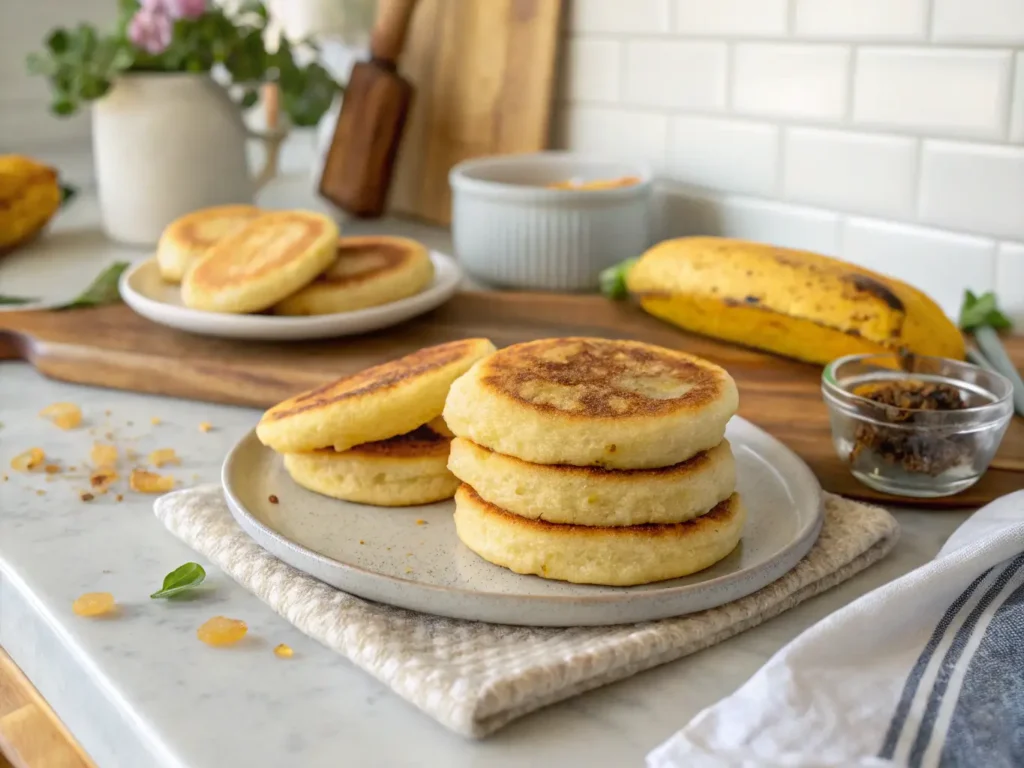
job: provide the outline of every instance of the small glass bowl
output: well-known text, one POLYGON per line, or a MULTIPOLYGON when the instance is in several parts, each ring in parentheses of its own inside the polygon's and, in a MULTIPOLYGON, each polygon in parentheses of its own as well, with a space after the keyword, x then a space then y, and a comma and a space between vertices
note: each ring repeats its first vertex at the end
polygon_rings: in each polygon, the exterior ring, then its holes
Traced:
POLYGON ((998 448, 1013 413, 1011 382, 1004 376, 970 364, 944 358, 892 353, 842 356, 825 367, 822 377, 822 393, 829 410, 833 443, 837 453, 858 480, 876 490, 897 496, 931 498, 953 495, 973 485, 984 474, 998 448), (966 407, 958 410, 928 410, 885 405, 853 392, 863 385, 912 381, 951 385, 957 389, 966 407))

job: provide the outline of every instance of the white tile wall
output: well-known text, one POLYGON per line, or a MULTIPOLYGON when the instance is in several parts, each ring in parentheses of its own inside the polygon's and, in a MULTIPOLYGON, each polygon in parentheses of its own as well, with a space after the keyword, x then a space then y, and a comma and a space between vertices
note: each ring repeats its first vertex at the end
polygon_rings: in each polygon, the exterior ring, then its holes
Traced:
POLYGON ((669 172, 674 179, 686 184, 758 195, 771 196, 776 189, 778 177, 779 141, 780 128, 771 124, 698 117, 675 117, 671 123, 669 172))
POLYGON ((1024 143, 1024 52, 1016 53, 1016 65, 1013 79, 1014 87, 1011 122, 1010 140, 1019 143, 1024 143))
POLYGON ((995 245, 991 240, 874 220, 853 218, 846 221, 842 238, 842 256, 854 263, 912 284, 931 296, 949 315, 957 315, 965 288, 982 292, 992 290, 995 284, 995 245))
POLYGON ((696 0, 675 0, 675 30, 683 34, 690 35, 782 36, 787 30, 788 0, 696 0))
POLYGON ((1024 147, 1000 147, 958 142, 926 141, 923 147, 921 189, 921 218, 927 222, 956 229, 992 234, 1024 240, 1024 147))
POLYGON ((663 114, 638 112, 631 110, 596 107, 579 107, 559 113, 555 128, 555 143, 582 152, 591 152, 599 156, 625 160, 635 160, 650 164, 656 172, 663 172, 667 153, 669 118, 663 114))
POLYGON ((599 39, 573 38, 566 41, 563 57, 561 92, 567 99, 603 103, 614 103, 619 99, 621 87, 621 73, 622 69, 621 54, 622 44, 617 41, 599 39))
POLYGON ((624 101, 631 105, 651 107, 686 108, 701 110, 716 110, 725 107, 727 67, 727 48, 724 43, 671 41, 644 39, 628 42, 625 55, 624 101))
POLYGON ((901 48, 863 48, 857 54, 853 117, 855 123, 913 130, 929 135, 955 135, 995 138, 1005 135, 1011 56, 1007 51, 901 48))
POLYGON ((1001 243, 998 250, 996 266, 996 281, 1001 306, 1019 328, 1024 328, 1024 244, 1001 243))
POLYGON ((845 47, 825 45, 797 45, 738 43, 734 52, 733 93, 732 108, 741 113, 834 121, 842 118, 846 110, 849 58, 849 51, 845 47))
POLYGON ((794 0, 795 9, 794 30, 796 35, 809 38, 823 38, 839 40, 864 39, 908 40, 925 38, 928 30, 928 0, 794 0))
POLYGON ((917 140, 907 137, 869 134, 811 128, 792 128, 787 130, 785 138, 783 181, 784 196, 795 201, 853 211, 910 216, 914 214, 917 165, 917 140))
POLYGON ((946 42, 1024 43, 1024 4, 1019 0, 935 0, 932 26, 934 39, 946 42))
POLYGON ((567 22, 569 30, 574 33, 608 33, 627 34, 667 32, 670 28, 670 0, 629 0, 624 4, 623 0, 583 0, 569 3, 567 22))

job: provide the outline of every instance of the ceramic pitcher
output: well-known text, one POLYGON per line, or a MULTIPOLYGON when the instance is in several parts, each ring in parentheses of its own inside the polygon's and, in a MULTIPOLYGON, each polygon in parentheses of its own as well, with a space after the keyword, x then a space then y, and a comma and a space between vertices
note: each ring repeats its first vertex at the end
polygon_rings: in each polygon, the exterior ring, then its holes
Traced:
POLYGON ((245 127, 240 110, 223 88, 206 74, 130 74, 118 80, 109 93, 92 107, 92 127, 94 158, 103 226, 109 238, 129 244, 149 246, 156 243, 165 227, 174 219, 202 207, 234 203, 251 203, 258 187, 272 176, 282 134, 257 135, 245 127), (250 176, 246 153, 246 139, 261 138, 268 142, 267 166, 257 179, 250 176))

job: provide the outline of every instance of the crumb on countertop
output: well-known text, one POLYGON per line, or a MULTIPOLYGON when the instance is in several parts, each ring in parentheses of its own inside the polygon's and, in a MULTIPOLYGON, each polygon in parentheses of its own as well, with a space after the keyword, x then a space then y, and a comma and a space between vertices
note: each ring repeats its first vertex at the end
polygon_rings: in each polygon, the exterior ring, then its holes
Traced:
POLYGON ((210 432, 213 428, 212 424, 205 421, 200 423, 198 427, 200 431, 205 433, 210 432))

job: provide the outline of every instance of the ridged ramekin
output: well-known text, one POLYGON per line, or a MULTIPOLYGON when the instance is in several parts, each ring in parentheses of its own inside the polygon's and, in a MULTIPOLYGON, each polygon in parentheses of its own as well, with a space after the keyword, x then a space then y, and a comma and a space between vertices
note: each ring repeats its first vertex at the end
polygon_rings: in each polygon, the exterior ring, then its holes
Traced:
POLYGON ((449 174, 453 201, 452 234, 456 256, 469 274, 494 287, 540 290, 580 291, 597 289, 600 271, 627 258, 638 256, 650 245, 650 203, 652 180, 649 169, 633 163, 600 160, 564 152, 539 153, 481 158, 458 163, 449 174), (550 189, 546 185, 571 179, 604 180, 635 176, 640 180, 634 185, 608 189, 578 190, 550 189))

